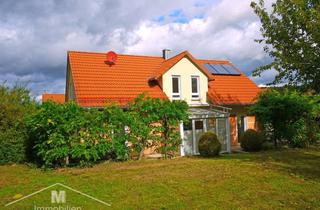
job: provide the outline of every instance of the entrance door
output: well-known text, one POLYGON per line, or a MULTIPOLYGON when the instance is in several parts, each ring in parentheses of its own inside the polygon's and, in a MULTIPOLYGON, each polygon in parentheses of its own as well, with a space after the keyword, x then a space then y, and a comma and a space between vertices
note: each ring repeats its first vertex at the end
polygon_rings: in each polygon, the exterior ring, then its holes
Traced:
POLYGON ((182 142, 183 146, 184 154, 188 156, 193 155, 193 141, 192 126, 192 122, 190 119, 188 123, 183 123, 183 128, 184 132, 183 143, 182 142))
POLYGON ((199 139, 202 134, 202 133, 206 131, 206 125, 203 125, 207 122, 206 121, 205 119, 193 119, 188 122, 189 123, 184 123, 183 126, 184 131, 183 144, 184 154, 187 155, 195 155, 199 154, 198 145, 199 139))
POLYGON ((238 137, 238 143, 240 143, 240 138, 243 133, 244 133, 245 129, 245 117, 243 116, 238 116, 237 119, 238 137))
POLYGON ((204 129, 204 121, 202 120, 195 120, 194 123, 195 137, 194 152, 195 154, 199 154, 198 143, 199 143, 199 139, 204 132, 205 132, 204 129))

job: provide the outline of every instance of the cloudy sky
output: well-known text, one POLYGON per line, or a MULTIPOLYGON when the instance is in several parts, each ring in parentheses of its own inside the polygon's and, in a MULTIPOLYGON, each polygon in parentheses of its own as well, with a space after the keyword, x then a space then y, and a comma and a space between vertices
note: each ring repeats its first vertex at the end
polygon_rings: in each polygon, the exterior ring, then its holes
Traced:
MULTIPOLYGON (((161 55, 161 49, 168 48, 172 50, 172 56, 184 50, 188 50, 197 58, 224 59, 230 60, 248 75, 258 66, 270 62, 270 58, 263 52, 263 47, 253 41, 260 36, 260 23, 250 7, 250 0, 138 0, 134 1, 124 0, 113 1, 109 0, 27 0, 15 1, 1 0, 0 7, 0 80, 10 84, 17 82, 25 84, 31 89, 34 96, 38 96, 43 92, 65 92, 66 54, 68 50, 107 52, 111 49, 119 53, 149 55, 161 55)), ((258 84, 264 84, 272 80, 274 73, 264 73, 261 78, 252 78, 258 84)))

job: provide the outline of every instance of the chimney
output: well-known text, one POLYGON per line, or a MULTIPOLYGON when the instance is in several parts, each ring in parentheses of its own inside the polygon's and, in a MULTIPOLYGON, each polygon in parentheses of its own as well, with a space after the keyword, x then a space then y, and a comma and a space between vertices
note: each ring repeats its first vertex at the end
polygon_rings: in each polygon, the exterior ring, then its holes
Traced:
POLYGON ((169 56, 168 56, 171 51, 172 50, 167 49, 163 49, 162 51, 162 55, 165 60, 167 60, 169 56))

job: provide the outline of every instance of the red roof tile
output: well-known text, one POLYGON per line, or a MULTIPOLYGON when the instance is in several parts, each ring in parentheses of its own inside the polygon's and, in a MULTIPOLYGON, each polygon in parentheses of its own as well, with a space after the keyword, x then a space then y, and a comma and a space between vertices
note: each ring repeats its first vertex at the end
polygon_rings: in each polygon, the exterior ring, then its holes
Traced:
POLYGON ((196 60, 187 50, 165 61, 162 57, 125 55, 118 55, 117 61, 112 66, 106 63, 106 53, 80 52, 70 51, 68 54, 68 59, 74 84, 76 100, 81 106, 102 106, 109 102, 116 102, 122 105, 126 104, 140 94, 145 93, 151 97, 166 99, 167 97, 159 85, 150 83, 150 78, 159 78, 175 64, 183 58, 186 57, 192 62, 204 73, 208 76, 209 80, 208 98, 215 104, 225 105, 238 104, 249 104, 253 103, 256 96, 260 90, 255 83, 250 80, 242 71, 240 76, 222 75, 213 75, 202 65, 206 63, 217 64, 227 64, 232 65, 229 61, 213 60, 196 60))
POLYGON ((53 94, 46 93, 42 94, 42 102, 51 101, 62 104, 65 103, 65 94, 53 94))
POLYGON ((125 104, 129 101, 133 100, 138 94, 145 93, 151 97, 163 98, 164 99, 168 97, 165 94, 161 89, 159 85, 153 85, 148 82, 150 77, 154 75, 155 69, 158 69, 164 60, 162 57, 143 56, 123 55, 119 55, 114 65, 106 64, 106 53, 76 52, 73 51, 68 53, 69 60, 75 91, 77 102, 83 106, 102 106, 106 104, 106 102, 116 102, 121 104, 125 104))

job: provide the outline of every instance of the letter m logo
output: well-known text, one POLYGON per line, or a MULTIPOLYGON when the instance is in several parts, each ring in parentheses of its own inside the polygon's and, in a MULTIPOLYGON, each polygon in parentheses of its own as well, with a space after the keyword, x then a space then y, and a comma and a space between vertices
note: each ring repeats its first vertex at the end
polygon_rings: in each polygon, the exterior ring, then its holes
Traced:
POLYGON ((51 203, 65 203, 66 201, 66 195, 65 191, 60 191, 58 192, 54 190, 52 191, 51 192, 51 203))

